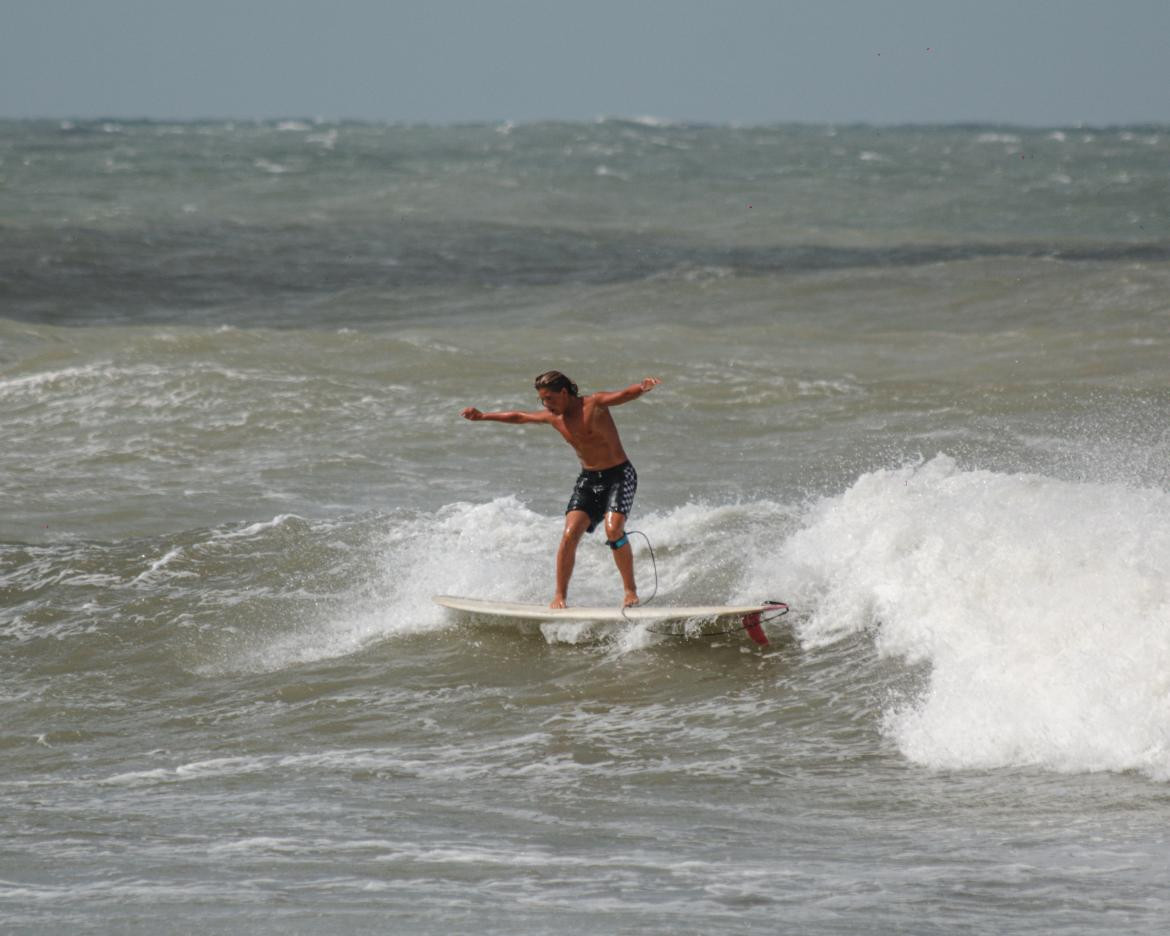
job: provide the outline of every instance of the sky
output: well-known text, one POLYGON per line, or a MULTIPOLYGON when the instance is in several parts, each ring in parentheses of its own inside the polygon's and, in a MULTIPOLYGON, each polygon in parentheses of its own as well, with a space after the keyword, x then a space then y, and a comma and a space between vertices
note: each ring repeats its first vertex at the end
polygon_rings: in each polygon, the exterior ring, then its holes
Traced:
POLYGON ((218 119, 307 118, 434 123, 596 119, 603 115, 710 123, 999 123, 1046 126, 1170 123, 1170 0, 636 0, 51 0, 0 0, 0 118, 91 118, 218 119))

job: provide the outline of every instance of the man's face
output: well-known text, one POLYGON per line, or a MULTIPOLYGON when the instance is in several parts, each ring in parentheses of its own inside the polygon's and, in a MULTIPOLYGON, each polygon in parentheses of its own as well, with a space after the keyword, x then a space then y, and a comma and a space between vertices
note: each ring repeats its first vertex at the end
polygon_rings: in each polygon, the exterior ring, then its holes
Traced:
POLYGON ((538 395, 544 408, 555 415, 562 415, 566 410, 568 403, 569 395, 568 390, 553 391, 548 388, 542 388, 538 390, 538 395))

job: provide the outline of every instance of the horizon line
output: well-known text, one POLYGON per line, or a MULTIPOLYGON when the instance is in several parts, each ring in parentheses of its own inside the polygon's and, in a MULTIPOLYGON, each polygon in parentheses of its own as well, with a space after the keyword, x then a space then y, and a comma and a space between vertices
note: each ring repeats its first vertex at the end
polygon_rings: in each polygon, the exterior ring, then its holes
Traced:
POLYGON ((196 117, 122 116, 105 114, 93 116, 16 116, 0 115, 0 123, 55 123, 65 130, 80 124, 173 125, 302 125, 306 128, 349 125, 375 127, 446 129, 471 128, 514 128, 547 125, 598 125, 608 123, 632 124, 650 129, 721 129, 744 130, 786 127, 911 129, 916 128, 1009 128, 1023 130, 1054 130, 1101 131, 1135 129, 1170 129, 1170 121, 1144 120, 1110 123, 1097 123, 1085 121, 1042 123, 1025 123, 1011 120, 961 119, 950 121, 924 120, 833 120, 779 119, 771 121, 723 121, 666 118, 644 115, 622 115, 604 114, 589 118, 534 118, 530 119, 488 118, 437 120, 310 116, 293 114, 239 117, 209 115, 196 117))

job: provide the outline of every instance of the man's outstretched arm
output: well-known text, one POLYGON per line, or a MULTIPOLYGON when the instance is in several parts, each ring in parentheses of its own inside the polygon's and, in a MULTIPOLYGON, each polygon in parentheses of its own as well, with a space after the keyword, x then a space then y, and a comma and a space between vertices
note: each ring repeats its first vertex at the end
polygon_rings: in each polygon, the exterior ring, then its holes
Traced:
POLYGON ((545 412, 534 412, 508 411, 484 413, 473 407, 463 409, 461 415, 466 419, 472 421, 493 421, 517 424, 524 423, 542 423, 548 421, 549 414, 545 412))
POLYGON ((600 391, 593 394, 596 402, 603 406, 610 407, 619 405, 638 398, 662 383, 661 379, 656 377, 646 377, 640 382, 629 386, 619 391, 600 391))

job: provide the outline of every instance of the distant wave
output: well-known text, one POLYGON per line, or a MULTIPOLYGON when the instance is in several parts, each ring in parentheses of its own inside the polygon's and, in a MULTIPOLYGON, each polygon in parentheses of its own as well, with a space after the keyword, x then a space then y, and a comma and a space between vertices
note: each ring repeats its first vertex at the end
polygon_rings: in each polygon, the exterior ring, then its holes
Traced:
POLYGON ((816 244, 749 247, 722 247, 620 232, 601 235, 571 230, 512 225, 415 223, 408 225, 282 228, 271 229, 260 226, 152 231, 102 231, 82 228, 47 231, 0 231, 0 296, 7 318, 64 324, 106 320, 167 321, 185 310, 334 292, 345 289, 451 286, 537 286, 567 284, 612 284, 672 275, 692 276, 695 270, 719 270, 723 276, 753 276, 861 268, 908 267, 983 259, 1048 259, 1068 262, 1153 263, 1170 261, 1170 243, 1150 241, 1091 244, 1046 242, 980 242, 851 247, 816 244))

